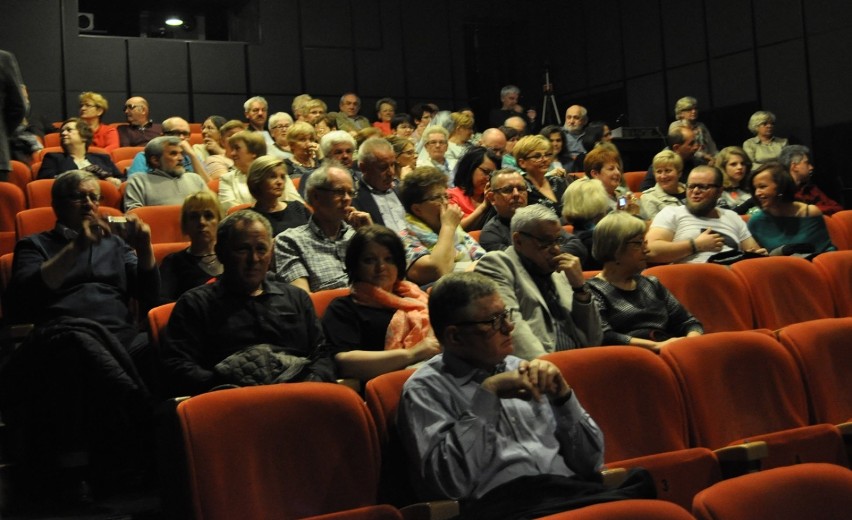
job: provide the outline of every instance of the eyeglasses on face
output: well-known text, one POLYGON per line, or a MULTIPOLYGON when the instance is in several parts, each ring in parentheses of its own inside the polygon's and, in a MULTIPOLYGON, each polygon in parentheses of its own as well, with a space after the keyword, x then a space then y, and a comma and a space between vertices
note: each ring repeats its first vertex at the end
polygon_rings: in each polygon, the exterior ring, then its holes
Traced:
POLYGON ((185 137, 189 137, 192 133, 189 131, 175 130, 170 130, 168 131, 163 131, 164 135, 171 136, 185 137))
POLYGON ((291 126, 288 124, 281 124, 270 127, 272 128, 269 129, 273 131, 281 130, 285 130, 289 128, 291 126))
POLYGON ((536 153, 526 156, 527 161, 528 160, 533 161, 537 161, 543 159, 548 159, 548 160, 553 158, 553 153, 536 153))
POLYGON ((349 190, 341 188, 335 188, 317 187, 314 189, 325 192, 330 193, 336 198, 343 198, 348 195, 351 198, 355 198, 358 192, 354 190, 349 190))
POLYGON ((561 233, 557 237, 553 238, 546 238, 540 237, 524 231, 519 231, 520 234, 536 241, 538 249, 544 251, 556 246, 561 248, 563 242, 563 238, 561 233))
POLYGON ((82 108, 96 108, 97 106, 97 105, 90 103, 81 103, 80 106, 82 108))
POLYGON ((125 110, 133 110, 138 108, 142 108, 142 105, 126 104, 124 107, 125 110))
POLYGON ((98 193, 94 193, 79 192, 68 195, 68 199, 69 201, 76 204, 81 204, 87 201, 93 204, 98 204, 101 200, 101 195, 98 193))
POLYGON ((519 194, 524 194, 528 193, 528 187, 525 185, 507 185, 500 188, 492 189, 493 192, 504 195, 511 195, 517 190, 519 194))
POLYGON ((485 320, 477 320, 457 322, 455 326, 465 326, 488 325, 490 330, 494 332, 499 330, 506 335, 509 331, 507 326, 514 323, 514 316, 517 310, 513 308, 509 308, 502 311, 485 320))
POLYGON ((719 188, 719 185, 715 184, 689 183, 686 187, 688 191, 692 191, 697 190, 702 193, 714 189, 719 188))
POLYGON ((447 141, 445 140, 431 140, 424 143, 428 146, 443 146, 447 145, 447 141))
POLYGON ((445 203, 449 200, 449 196, 445 193, 434 195, 427 197, 426 197, 421 201, 424 202, 428 202, 439 201, 443 203, 445 203))

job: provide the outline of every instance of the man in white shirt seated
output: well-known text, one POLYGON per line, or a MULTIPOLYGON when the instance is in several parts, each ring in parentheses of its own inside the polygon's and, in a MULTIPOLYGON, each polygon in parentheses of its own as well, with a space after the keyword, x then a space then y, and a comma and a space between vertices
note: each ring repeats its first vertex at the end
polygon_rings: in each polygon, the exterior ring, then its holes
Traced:
POLYGON ((716 204, 722 192, 723 174, 718 168, 704 165, 696 167, 690 172, 687 181, 687 197, 685 206, 671 206, 663 208, 654 219, 646 236, 649 250, 648 261, 654 263, 698 263, 707 262, 715 253, 737 250, 762 254, 766 254, 766 250, 761 247, 752 236, 742 218, 733 211, 717 207, 716 204))

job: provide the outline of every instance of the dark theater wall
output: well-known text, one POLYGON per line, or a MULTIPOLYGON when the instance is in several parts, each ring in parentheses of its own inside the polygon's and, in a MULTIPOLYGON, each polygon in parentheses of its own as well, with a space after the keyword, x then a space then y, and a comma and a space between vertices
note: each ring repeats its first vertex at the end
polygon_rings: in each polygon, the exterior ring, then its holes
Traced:
POLYGON ((265 95, 274 111, 288 111, 294 95, 305 92, 324 99, 334 111, 341 92, 354 89, 364 98, 362 113, 372 118, 374 100, 389 94, 405 109, 427 99, 449 109, 471 105, 483 122, 504 84, 515 83, 523 89, 522 104, 541 110, 543 74, 549 68, 561 116, 569 104, 580 103, 588 107, 592 118, 665 129, 673 118, 672 109, 677 98, 690 94, 700 99, 701 117, 720 146, 739 144, 750 135, 745 127, 750 114, 759 109, 771 110, 778 116, 777 134, 812 147, 818 183, 840 198, 842 181, 852 187, 852 174, 843 152, 852 142, 852 59, 852 11, 845 0, 697 0, 693 3, 671 0, 542 0, 534 3, 499 0, 434 0, 428 3, 391 0, 259 0, 260 44, 78 36, 76 29, 77 0, 4 0, 0 20, 0 47, 16 53, 36 111, 54 120, 76 112, 76 97, 82 89, 102 92, 114 106, 104 118, 110 122, 124 119, 118 108, 130 94, 146 96, 151 103, 155 120, 177 113, 197 122, 213 112, 229 117, 241 117, 241 104, 249 95, 265 95))

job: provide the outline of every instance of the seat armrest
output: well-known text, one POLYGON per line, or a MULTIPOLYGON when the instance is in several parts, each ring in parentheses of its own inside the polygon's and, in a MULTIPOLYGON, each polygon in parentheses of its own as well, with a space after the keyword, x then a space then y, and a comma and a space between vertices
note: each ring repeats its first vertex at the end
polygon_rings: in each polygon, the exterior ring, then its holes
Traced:
POLYGON ((612 468, 601 471, 601 475, 602 483, 609 489, 614 489, 619 487, 626 480, 628 473, 627 469, 623 468, 612 468))
POLYGON ((459 502, 451 500, 438 500, 413 504, 400 509, 402 515, 405 520, 447 520, 459 516, 459 502))
POLYGON ((337 379, 336 383, 343 385, 352 389, 357 393, 362 394, 362 385, 360 379, 350 378, 343 378, 341 379, 337 379))
POLYGON ((757 441, 755 442, 747 442, 714 450, 714 452, 719 462, 723 478, 729 478, 759 471, 761 467, 762 460, 768 456, 768 447, 765 441, 757 441))

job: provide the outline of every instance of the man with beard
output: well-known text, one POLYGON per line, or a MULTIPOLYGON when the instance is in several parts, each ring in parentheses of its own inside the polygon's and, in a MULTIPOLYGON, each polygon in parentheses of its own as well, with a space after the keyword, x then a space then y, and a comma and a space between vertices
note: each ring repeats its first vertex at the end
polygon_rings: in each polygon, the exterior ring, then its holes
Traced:
POLYGON ((696 263, 707 262, 710 257, 719 252, 737 250, 766 254, 765 250, 755 241, 741 217, 733 211, 717 207, 716 203, 722 193, 723 175, 720 169, 704 165, 693 168, 687 179, 687 197, 685 206, 672 206, 663 208, 654 219, 646 236, 649 250, 648 261, 654 263, 696 263))
POLYGON ((180 138, 175 136, 163 136, 152 139, 146 146, 144 152, 149 171, 145 174, 139 174, 131 176, 127 183, 124 200, 126 210, 144 206, 167 205, 180 205, 188 195, 208 189, 205 182, 198 174, 185 171, 184 157, 180 138))
POLYGON ((561 246, 563 230, 556 215, 549 209, 537 204, 516 210, 511 222, 512 245, 504 251, 490 251, 477 264, 474 271, 484 274, 497 282, 499 293, 507 307, 519 310, 521 319, 516 323, 513 335, 516 356, 530 360, 554 351, 601 345, 602 333, 599 314, 587 288, 579 257, 563 252, 561 246))

